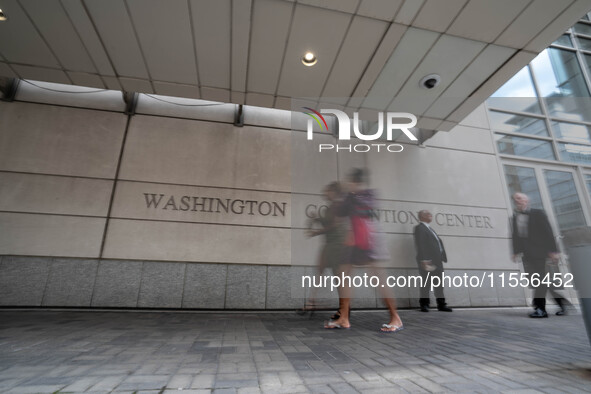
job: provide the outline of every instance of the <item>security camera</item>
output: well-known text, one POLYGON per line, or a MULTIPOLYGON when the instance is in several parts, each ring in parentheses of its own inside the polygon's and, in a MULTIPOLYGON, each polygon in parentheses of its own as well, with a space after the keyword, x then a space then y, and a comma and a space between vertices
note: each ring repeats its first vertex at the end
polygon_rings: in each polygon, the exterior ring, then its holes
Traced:
POLYGON ((432 89, 438 86, 440 82, 441 78, 439 75, 435 74, 431 74, 426 76, 420 81, 420 86, 426 89, 432 89))

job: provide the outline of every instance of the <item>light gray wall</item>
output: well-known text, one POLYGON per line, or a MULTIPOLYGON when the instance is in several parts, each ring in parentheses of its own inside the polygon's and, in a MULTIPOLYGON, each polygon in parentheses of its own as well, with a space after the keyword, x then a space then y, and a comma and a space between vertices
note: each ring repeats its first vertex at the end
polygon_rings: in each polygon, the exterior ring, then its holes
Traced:
MULTIPOLYGON (((422 147, 406 145, 404 152, 393 154, 318 154, 306 148, 305 132, 290 132, 289 116, 282 112, 246 107, 244 128, 233 127, 231 105, 173 113, 160 110, 159 115, 137 114, 131 117, 117 112, 22 102, 0 103, 0 305, 239 309, 275 309, 299 307, 306 293, 297 282, 302 273, 312 274, 321 241, 304 237, 306 206, 324 204, 318 193, 327 182, 343 177, 353 166, 369 166, 382 210, 412 212, 429 208, 436 216, 435 227, 448 248, 450 274, 515 271, 517 267, 509 261, 507 207, 484 109, 480 108, 453 131, 438 133, 422 147), (205 212, 179 209, 182 196, 274 202, 285 209, 285 214, 205 212), (486 217, 490 226, 467 225, 467 215, 486 217), (145 195, 164 196, 158 208, 148 207, 145 195), (172 195, 176 203, 162 210, 172 195), (464 225, 457 221, 464 215, 464 225)), ((391 257, 388 267, 398 274, 416 273, 412 232, 414 220, 383 222, 379 225, 391 257)), ((449 304, 465 306, 498 305, 525 305, 524 289, 503 291, 494 287, 487 289, 447 289, 449 304)), ((374 288, 357 292, 357 307, 378 307, 374 288)), ((413 289, 396 289, 402 307, 415 305, 417 292, 413 289)), ((139 112, 156 112, 150 104, 138 107, 139 112)))

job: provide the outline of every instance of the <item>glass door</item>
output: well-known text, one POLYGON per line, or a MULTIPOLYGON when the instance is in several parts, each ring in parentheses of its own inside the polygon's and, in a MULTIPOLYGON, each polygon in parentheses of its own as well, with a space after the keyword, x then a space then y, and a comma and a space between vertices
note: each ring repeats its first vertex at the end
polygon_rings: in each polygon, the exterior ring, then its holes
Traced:
POLYGON ((546 169, 542 169, 548 194, 553 211, 557 226, 560 231, 568 229, 587 225, 587 223, 580 196, 575 180, 576 179, 574 171, 546 169))
POLYGON ((589 213, 587 209, 587 193, 591 193, 591 174, 584 174, 585 185, 582 185, 575 170, 566 166, 554 166, 547 164, 533 164, 509 160, 503 160, 503 169, 508 192, 510 197, 516 192, 526 193, 530 198, 530 204, 531 208, 543 209, 548 216, 557 239, 561 231, 576 227, 589 225, 589 213))

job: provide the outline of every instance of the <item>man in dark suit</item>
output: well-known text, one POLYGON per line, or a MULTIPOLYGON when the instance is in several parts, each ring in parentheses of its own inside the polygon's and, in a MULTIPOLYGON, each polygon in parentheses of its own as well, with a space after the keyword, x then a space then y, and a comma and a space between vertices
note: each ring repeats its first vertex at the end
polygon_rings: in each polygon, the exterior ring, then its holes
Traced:
MULTIPOLYGON (((522 193, 516 193, 512 196, 516 209, 512 218, 512 235, 513 261, 517 262, 521 254, 525 272, 529 274, 530 281, 533 275, 537 273, 539 281, 543 281, 546 271, 546 259, 550 258, 555 264, 559 259, 558 250, 550 224, 544 211, 537 209, 530 209, 529 204, 529 197, 522 193)), ((543 318, 548 317, 545 307, 546 303, 545 299, 548 288, 547 284, 540 283, 540 286, 534 287, 533 304, 535 311, 528 316, 535 318, 543 318)), ((555 299, 561 310, 557 314, 564 314, 564 300, 557 295, 555 299)))
MULTIPOLYGON (((420 222, 414 229, 414 238, 417 254, 416 258, 420 274, 423 280, 423 285, 420 290, 420 310, 424 312, 429 312, 429 294, 432 276, 441 278, 443 271, 443 262, 447 262, 447 258, 444 246, 442 241, 429 224, 432 220, 432 214, 427 210, 422 210, 418 213, 420 222)), ((437 302, 438 311, 452 312, 451 308, 447 307, 445 300, 442 284, 440 280, 440 285, 434 288, 434 292, 437 302)))

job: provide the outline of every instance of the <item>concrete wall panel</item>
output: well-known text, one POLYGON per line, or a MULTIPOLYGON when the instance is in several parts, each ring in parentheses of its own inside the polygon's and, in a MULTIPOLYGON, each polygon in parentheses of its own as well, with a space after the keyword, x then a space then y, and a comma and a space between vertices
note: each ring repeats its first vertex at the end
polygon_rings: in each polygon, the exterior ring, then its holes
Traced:
POLYGON ((22 103, 0 103, 0 170, 104 178, 114 178, 126 124, 126 116, 119 113, 36 104, 22 103))
POLYGON ((158 184, 139 182, 130 182, 120 181, 118 184, 111 217, 163 221, 177 221, 201 223, 214 223, 238 225, 250 225, 274 227, 290 227, 290 194, 219 188, 197 187, 158 184))
POLYGON ((142 271, 142 277, 138 301, 138 307, 157 308, 180 308, 182 303, 182 297, 186 265, 181 263, 167 263, 145 262, 142 271))
POLYGON ((201 185, 279 191, 289 191, 290 189, 289 132, 248 126, 241 128, 225 123, 218 123, 137 115, 132 120, 121 170, 121 179, 138 180, 186 185, 201 185))
POLYGON ((495 156, 461 151, 456 151, 452 154, 449 150, 433 148, 422 148, 415 146, 407 146, 403 152, 397 153, 374 153, 369 155, 369 165, 372 171, 372 186, 378 189, 383 199, 407 201, 420 201, 431 202, 435 204, 451 204, 467 206, 475 206, 495 208, 506 208, 503 187, 497 165, 497 160, 495 156))
POLYGON ((5 306, 41 306, 49 272, 49 262, 43 258, 35 258, 15 256, 3 256, 0 265, 0 305, 5 306))
POLYGON ((203 262, 216 262, 252 264, 290 264, 290 229, 276 229, 272 228, 180 223, 111 219, 105 247, 104 257, 128 259, 203 262))
POLYGON ((184 285, 183 301, 182 308, 212 309, 223 309, 225 302, 227 274, 227 264, 187 264, 184 285))
POLYGON ((100 261, 92 300, 92 307, 137 307, 142 274, 143 262, 135 261, 105 260, 107 261, 100 261))
POLYGON ((27 212, 90 216, 107 216, 110 199, 113 185, 113 181, 69 177, 0 172, 0 211, 27 212))
POLYGON ((489 130, 472 127, 468 126, 458 125, 448 132, 439 132, 425 142, 425 145, 429 147, 436 147, 450 149, 464 150, 483 153, 493 154, 495 153, 495 149, 491 135, 489 130))
POLYGON ((98 260, 64 259, 54 259, 50 264, 50 268, 48 280, 43 299, 43 306, 56 306, 87 307, 91 307, 91 301, 97 270, 98 260))
POLYGON ((228 265, 227 287, 225 309, 265 309, 266 280, 267 276, 267 267, 254 265, 252 266, 228 265))
POLYGON ((48 215, 9 213, 0 213, 0 254, 15 255, 72 257, 99 257, 100 250, 105 224, 105 219, 48 215))

